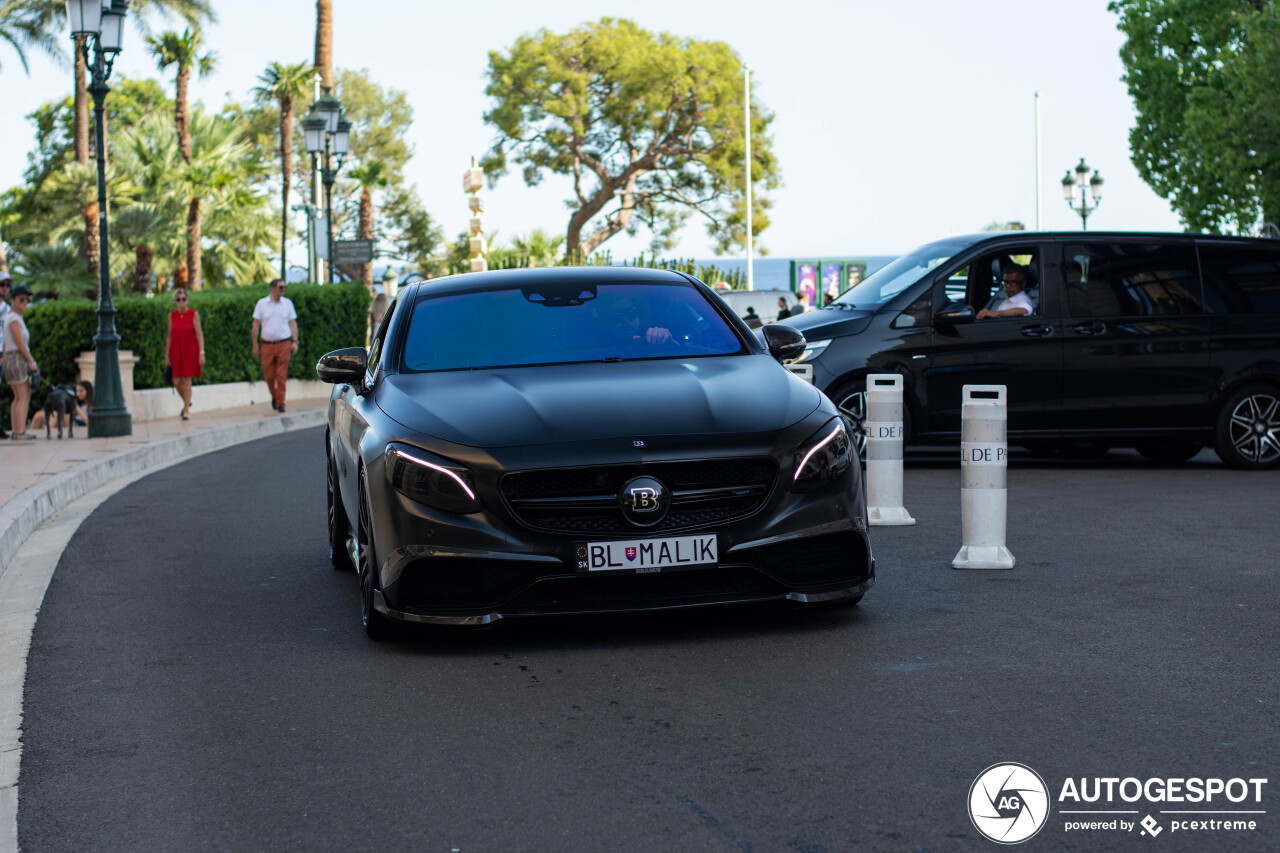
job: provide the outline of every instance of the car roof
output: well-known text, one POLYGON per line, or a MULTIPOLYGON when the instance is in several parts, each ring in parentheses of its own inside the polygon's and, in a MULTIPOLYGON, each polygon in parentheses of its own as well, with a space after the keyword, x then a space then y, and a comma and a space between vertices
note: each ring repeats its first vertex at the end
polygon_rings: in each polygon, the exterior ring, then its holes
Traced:
POLYGON ((1019 240, 1030 238, 1053 241, 1092 242, 1110 239, 1130 239, 1135 238, 1168 239, 1172 238, 1237 242, 1243 244, 1269 243, 1280 247, 1280 242, 1257 237, 1236 236, 1196 232, 1093 231, 1073 231, 1001 231, 956 235, 931 241, 937 243, 959 242, 973 244, 1006 240, 1019 240))
POLYGON ((583 283, 601 284, 624 283, 687 284, 697 280, 676 271, 638 267, 616 266, 581 266, 577 267, 546 267, 488 271, 447 276, 418 283, 415 287, 435 292, 446 290, 451 293, 475 292, 500 288, 536 286, 540 284, 583 283))

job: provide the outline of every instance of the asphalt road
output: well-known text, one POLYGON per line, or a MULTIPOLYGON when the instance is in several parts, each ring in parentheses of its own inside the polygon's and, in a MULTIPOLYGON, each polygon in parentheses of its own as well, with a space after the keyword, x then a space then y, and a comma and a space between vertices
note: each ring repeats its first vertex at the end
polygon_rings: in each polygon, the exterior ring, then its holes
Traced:
POLYGON ((1274 850, 1280 848, 1277 632, 1278 475, 1228 472, 1207 452, 1185 468, 1158 468, 1117 452, 1097 463, 1039 462, 1016 455, 1010 473, 1012 572, 957 572, 949 566, 960 544, 959 472, 950 455, 910 463, 905 503, 918 525, 872 530, 880 580, 857 609, 808 611, 741 609, 514 624, 486 632, 414 633, 391 644, 371 644, 359 630, 356 581, 327 567, 322 434, 312 429, 210 454, 138 481, 102 505, 73 538, 51 583, 33 638, 26 693, 18 836, 23 850, 802 851, 999 849, 976 831, 965 808, 974 777, 997 761, 1020 761, 1043 775, 1054 798, 1066 777, 1269 777, 1253 833, 1066 832, 1060 802, 1026 850, 1274 850))

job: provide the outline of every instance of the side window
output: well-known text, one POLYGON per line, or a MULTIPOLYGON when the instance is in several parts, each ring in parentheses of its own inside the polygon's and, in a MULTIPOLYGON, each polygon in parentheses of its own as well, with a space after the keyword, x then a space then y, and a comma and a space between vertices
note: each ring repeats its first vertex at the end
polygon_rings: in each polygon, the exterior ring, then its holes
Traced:
POLYGON ((1280 249, 1268 248, 1243 248, 1210 244, 1200 246, 1200 257, 1204 273, 1205 301, 1207 310, 1214 314, 1280 314, 1280 249))
POLYGON ((1004 281, 1005 274, 1013 267, 1022 267, 1026 280, 1025 293, 1032 307, 1031 314, 1041 314, 1041 267, 1039 254, 1034 247, 1009 249, 983 257, 973 263, 970 277, 967 303, 977 310, 986 308, 994 311, 1014 307, 1006 302, 1017 295, 1006 292, 1004 281))
POLYGON ((367 369, 366 383, 370 384, 377 372, 391 318, 395 311, 397 302, 393 301, 388 307, 379 324, 374 337, 370 345, 367 361, 367 369))
POLYGON ((966 298, 969 274, 969 266, 966 266, 950 274, 944 283, 945 303, 960 302, 965 302, 966 298))
POLYGON ((1063 266, 1067 309, 1070 317, 1186 315, 1203 313, 1198 266, 1193 247, 1183 244, 1091 243, 1065 245, 1063 266))

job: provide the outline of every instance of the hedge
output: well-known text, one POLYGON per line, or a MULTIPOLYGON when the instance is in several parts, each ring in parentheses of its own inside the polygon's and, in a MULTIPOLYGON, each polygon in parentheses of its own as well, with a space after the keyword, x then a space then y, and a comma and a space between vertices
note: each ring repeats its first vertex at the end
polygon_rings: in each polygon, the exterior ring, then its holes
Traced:
MULTIPOLYGON (((300 343, 299 352, 290 360, 288 376, 295 379, 315 379, 315 363, 329 350, 365 344, 370 303, 369 292, 359 282, 330 285, 291 284, 287 294, 297 309, 300 343)), ((207 360, 196 385, 261 380, 261 364, 252 357, 250 337, 253 311, 257 301, 268 294, 267 286, 247 286, 191 292, 189 306, 200 314, 207 360)), ((34 394, 32 412, 53 384, 75 383, 80 375, 75 360, 82 351, 93 350, 98 325, 97 304, 87 299, 58 299, 34 305, 23 315, 31 334, 31 350, 41 368, 42 387, 34 394)), ((126 295, 115 297, 116 324, 121 350, 130 350, 139 360, 134 369, 134 389, 163 388, 164 347, 168 315, 175 305, 168 294, 152 298, 126 295)))

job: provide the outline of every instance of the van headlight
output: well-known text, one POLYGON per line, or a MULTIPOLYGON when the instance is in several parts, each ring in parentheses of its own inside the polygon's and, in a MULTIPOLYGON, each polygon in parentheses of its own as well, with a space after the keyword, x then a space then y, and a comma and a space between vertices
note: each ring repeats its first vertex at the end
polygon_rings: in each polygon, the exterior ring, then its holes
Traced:
POLYGON ((838 417, 831 420, 798 447, 794 453, 795 468, 791 490, 799 492, 810 491, 840 477, 849 470, 853 459, 852 441, 843 419, 838 417))
POLYGON ((805 349, 801 356, 796 359, 794 363, 802 363, 811 362, 821 355, 830 344, 831 340, 808 341, 805 349))
POLYGON ((391 444, 387 446, 384 456, 385 469, 388 482, 395 490, 411 500, 436 508, 457 513, 475 513, 482 508, 476 495, 472 473, 465 467, 411 446, 391 444))

